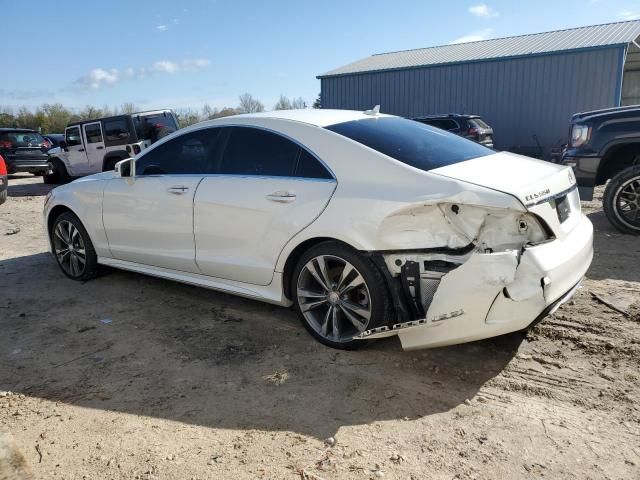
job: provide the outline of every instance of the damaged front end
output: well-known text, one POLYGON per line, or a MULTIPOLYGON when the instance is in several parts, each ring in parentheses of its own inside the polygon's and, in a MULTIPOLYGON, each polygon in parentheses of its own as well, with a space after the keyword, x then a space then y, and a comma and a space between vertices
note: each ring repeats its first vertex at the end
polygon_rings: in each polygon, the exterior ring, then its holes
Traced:
POLYGON ((386 242, 408 248, 374 253, 374 259, 386 275, 396 301, 397 323, 364 332, 358 337, 364 339, 398 335, 405 349, 433 347, 482 339, 526 328, 552 304, 557 303, 578 284, 592 259, 591 223, 579 212, 579 200, 574 213, 575 227, 569 236, 559 228, 555 232, 557 214, 544 205, 537 209, 493 208, 450 202, 409 207, 388 217, 382 226, 381 235, 386 242), (415 244, 427 245, 422 249, 410 249, 415 244))

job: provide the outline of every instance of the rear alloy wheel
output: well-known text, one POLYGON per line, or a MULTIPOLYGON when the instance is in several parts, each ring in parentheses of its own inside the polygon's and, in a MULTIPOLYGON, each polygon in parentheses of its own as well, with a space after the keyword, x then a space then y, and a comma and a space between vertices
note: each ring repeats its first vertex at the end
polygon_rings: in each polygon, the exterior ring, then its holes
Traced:
POLYGON ((54 222, 51 233, 52 246, 54 255, 59 266, 65 275, 71 279, 83 281, 89 280, 97 275, 97 256, 87 233, 80 221, 74 214, 67 212, 59 216, 54 222))
POLYGON ((617 175, 610 181, 605 190, 603 201, 603 205, 605 213, 612 225, 622 232, 631 234, 640 235, 640 166, 634 166, 624 170, 617 175))
POLYGON ((332 243, 319 245, 303 256, 296 269, 295 282, 293 290, 296 308, 307 330, 319 341, 334 348, 353 349, 365 345, 364 341, 353 338, 366 330, 387 324, 390 315, 390 307, 387 291, 382 277, 370 260, 360 257, 356 252, 336 243, 336 248, 331 248, 332 243))

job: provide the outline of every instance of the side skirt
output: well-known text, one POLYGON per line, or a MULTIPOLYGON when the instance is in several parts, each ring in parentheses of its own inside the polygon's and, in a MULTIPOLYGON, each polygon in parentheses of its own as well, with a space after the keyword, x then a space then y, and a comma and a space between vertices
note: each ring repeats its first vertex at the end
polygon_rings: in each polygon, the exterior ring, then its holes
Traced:
POLYGON ((236 295, 281 306, 289 306, 293 303, 285 298, 281 287, 282 283, 282 274, 274 271, 274 276, 270 284, 265 286, 247 284, 193 273, 178 271, 105 257, 98 257, 98 264, 166 279, 236 295))

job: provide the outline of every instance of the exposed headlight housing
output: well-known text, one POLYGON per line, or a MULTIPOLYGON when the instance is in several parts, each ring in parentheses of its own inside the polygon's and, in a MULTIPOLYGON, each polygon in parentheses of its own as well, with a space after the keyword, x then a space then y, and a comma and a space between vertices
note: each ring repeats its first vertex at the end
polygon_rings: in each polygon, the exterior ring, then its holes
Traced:
POLYGON ((592 129, 591 126, 577 124, 572 126, 571 139, 570 143, 571 147, 579 147, 590 141, 592 129))

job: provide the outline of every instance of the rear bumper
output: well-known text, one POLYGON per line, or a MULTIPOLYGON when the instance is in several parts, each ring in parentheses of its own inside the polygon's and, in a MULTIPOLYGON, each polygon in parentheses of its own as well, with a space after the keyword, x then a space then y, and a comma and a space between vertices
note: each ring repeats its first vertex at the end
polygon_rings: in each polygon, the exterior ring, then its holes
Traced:
POLYGON ((19 172, 40 173, 46 173, 50 170, 48 162, 50 157, 24 158, 12 156, 7 159, 7 169, 10 174, 19 172))
POLYGON ((568 236, 545 244, 524 248, 522 253, 511 251, 495 253, 474 253, 466 262, 443 277, 425 318, 396 331, 405 350, 443 346, 484 339, 524 329, 549 314, 562 303, 570 298, 590 266, 593 256, 593 226, 586 216, 581 214, 580 221, 568 236))

